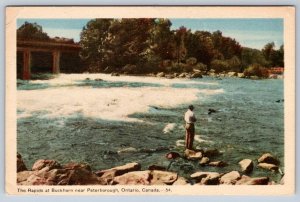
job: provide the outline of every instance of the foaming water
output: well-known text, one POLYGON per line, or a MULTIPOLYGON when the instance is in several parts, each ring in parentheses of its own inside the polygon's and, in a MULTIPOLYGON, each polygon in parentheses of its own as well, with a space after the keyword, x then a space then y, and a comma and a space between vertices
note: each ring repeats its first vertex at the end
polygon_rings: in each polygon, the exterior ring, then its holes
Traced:
MULTIPOLYGON (((18 118, 27 117, 37 114, 41 118, 75 117, 80 116, 109 120, 122 121, 141 121, 127 116, 137 113, 143 113, 149 111, 151 106, 166 108, 170 108, 197 100, 197 94, 203 92, 195 88, 186 89, 172 88, 169 84, 174 82, 191 83, 196 83, 192 81, 174 81, 143 77, 134 77, 130 76, 122 77, 112 77, 108 75, 100 74, 74 74, 68 75, 62 74, 54 79, 43 81, 39 80, 28 83, 19 88, 23 89, 33 84, 48 86, 46 89, 22 90, 18 91, 18 118), (162 84, 158 87, 146 87, 141 84, 154 83, 162 84), (116 81, 122 86, 115 87, 116 81), (88 82, 88 84, 82 86, 82 82, 88 82), (98 83, 91 83, 91 80, 95 81, 98 83), (104 87, 100 84, 106 82, 104 87), (135 85, 131 87, 132 81, 135 85)), ((207 91, 205 93, 209 94, 218 92, 207 91)))

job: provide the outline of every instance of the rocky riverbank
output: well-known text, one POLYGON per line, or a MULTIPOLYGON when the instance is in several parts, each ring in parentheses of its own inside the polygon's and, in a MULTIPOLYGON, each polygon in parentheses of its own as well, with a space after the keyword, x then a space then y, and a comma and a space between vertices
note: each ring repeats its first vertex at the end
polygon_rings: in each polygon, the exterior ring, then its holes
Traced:
MULTIPOLYGON (((277 74, 269 74, 268 78, 264 78, 256 76, 247 76, 243 73, 235 72, 222 72, 218 73, 213 69, 209 70, 211 71, 206 72, 198 70, 193 70, 192 72, 174 73, 167 73, 163 72, 155 73, 151 73, 143 76, 157 77, 162 78, 172 79, 177 78, 186 78, 190 79, 195 78, 203 78, 203 76, 208 76, 216 78, 223 78, 227 77, 236 78, 243 78, 255 80, 264 79, 283 79, 283 75, 277 74)), ((121 73, 115 72, 111 73, 111 76, 119 76, 122 74, 127 75, 131 75, 126 72, 121 73)))
MULTIPOLYGON (((43 159, 37 160, 33 165, 31 169, 27 169, 25 163, 22 159, 22 157, 18 152, 17 157, 17 184, 20 185, 220 185, 224 184, 231 185, 272 185, 285 183, 283 177, 280 182, 271 181, 268 176, 258 177, 249 177, 253 169, 266 169, 272 172, 279 172, 284 175, 279 167, 280 163, 277 159, 269 153, 265 153, 257 159, 257 164, 256 168, 252 159, 244 159, 237 163, 237 170, 222 173, 216 172, 204 172, 200 170, 191 174, 187 179, 164 167, 159 165, 151 165, 145 170, 141 170, 141 164, 134 162, 104 170, 92 171, 91 167, 87 164, 81 163, 69 163, 62 165, 55 160, 43 159)), ((226 162, 220 161, 210 161, 209 157, 219 155, 219 150, 209 150, 205 151, 199 150, 186 150, 183 155, 176 152, 168 152, 165 157, 172 162, 179 158, 184 158, 193 161, 198 161, 200 166, 207 166, 222 167, 226 166, 226 162)))

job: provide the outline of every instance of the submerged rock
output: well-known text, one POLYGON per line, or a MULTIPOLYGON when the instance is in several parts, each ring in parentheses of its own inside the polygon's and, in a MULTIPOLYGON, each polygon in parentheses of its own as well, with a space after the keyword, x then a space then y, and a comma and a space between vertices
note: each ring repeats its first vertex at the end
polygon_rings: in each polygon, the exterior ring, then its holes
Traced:
POLYGON ((261 168, 273 171, 278 171, 278 169, 279 169, 277 165, 266 163, 259 163, 257 166, 261 168))
POLYGON ((118 154, 127 153, 134 153, 138 151, 136 148, 132 147, 127 147, 129 148, 123 148, 117 151, 118 154))
POLYGON ((166 154, 166 158, 169 159, 175 159, 180 157, 180 154, 176 152, 170 152, 166 154))
POLYGON ((202 151, 204 152, 204 156, 206 157, 210 157, 217 156, 221 154, 219 151, 220 150, 214 149, 209 149, 202 151))
POLYGON ((17 154, 17 172, 26 171, 27 171, 27 168, 23 160, 21 155, 18 153, 17 154))
POLYGON ((228 185, 232 184, 232 185, 236 183, 241 177, 238 171, 232 171, 228 173, 227 173, 220 178, 220 183, 223 184, 230 184, 228 185))
POLYGON ((269 153, 267 153, 263 154, 258 160, 258 163, 267 163, 271 164, 278 165, 280 164, 279 160, 273 156, 273 155, 269 153))
POLYGON ((249 173, 252 172, 253 168, 253 161, 250 159, 243 159, 243 160, 239 162, 239 164, 241 167, 241 171, 245 173, 249 173))
POLYGON ((210 166, 219 167, 223 167, 227 166, 227 163, 222 161, 216 161, 214 162, 209 162, 208 165, 210 166))
POLYGON ((248 176, 244 175, 243 175, 240 180, 239 179, 236 183, 236 185, 267 185, 269 182, 269 178, 267 177, 258 177, 252 178, 248 176))
POLYGON ((148 168, 148 170, 159 170, 163 171, 167 170, 165 167, 157 165, 150 165, 148 168))

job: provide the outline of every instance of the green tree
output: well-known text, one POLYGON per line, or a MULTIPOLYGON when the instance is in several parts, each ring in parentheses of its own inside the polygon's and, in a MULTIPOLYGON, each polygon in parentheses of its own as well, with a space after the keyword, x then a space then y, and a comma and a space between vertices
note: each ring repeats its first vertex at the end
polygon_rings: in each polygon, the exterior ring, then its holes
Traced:
POLYGON ((24 24, 17 29, 17 39, 20 40, 39 40, 43 41, 46 40, 50 40, 50 37, 46 34, 48 33, 43 32, 42 26, 41 26, 36 23, 30 23, 26 21, 24 24))
POLYGON ((107 47, 109 41, 113 39, 112 38, 111 34, 109 33, 109 29, 111 25, 114 21, 113 19, 94 19, 90 21, 89 21, 85 27, 83 27, 83 29, 80 35, 80 44, 82 48, 81 52, 80 53, 81 58, 89 65, 93 72, 94 71, 99 71, 104 69, 108 64, 106 60, 105 59, 109 53, 108 54, 107 47))

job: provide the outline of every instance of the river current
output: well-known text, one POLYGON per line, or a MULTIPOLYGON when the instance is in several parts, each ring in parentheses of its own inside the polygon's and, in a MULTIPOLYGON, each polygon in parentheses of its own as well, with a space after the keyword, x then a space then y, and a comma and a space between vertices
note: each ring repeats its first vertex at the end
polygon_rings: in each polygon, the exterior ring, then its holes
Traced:
MULTIPOLYGON (((283 79, 254 80, 234 78, 225 78, 219 79, 208 77, 189 80, 126 76, 114 77, 102 74, 62 74, 56 78, 48 80, 24 81, 18 81, 17 102, 17 150, 22 156, 29 169, 37 159, 54 159, 63 164, 71 161, 88 163, 95 170, 105 169, 131 162, 139 162, 144 170, 153 164, 167 167, 172 170, 186 177, 196 171, 216 171, 221 173, 233 170, 239 170, 238 162, 245 158, 250 158, 255 162, 264 152, 270 152, 280 160, 280 167, 284 172, 284 108, 283 79), (197 120, 194 147, 200 149, 218 149, 222 154, 214 157, 210 160, 221 160, 227 162, 228 166, 220 168, 206 166, 202 167, 197 163, 180 158, 172 161, 166 159, 164 155, 170 151, 184 152, 183 142, 185 134, 183 116, 189 104, 194 104, 197 120), (213 109, 217 112, 209 114, 209 109, 213 109)), ((277 182, 280 178, 279 174, 263 170, 255 167, 251 176, 268 176, 277 182)))

